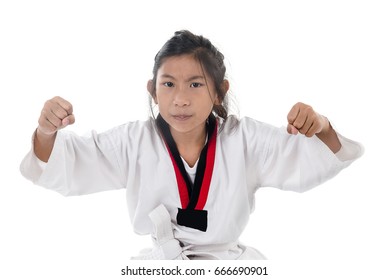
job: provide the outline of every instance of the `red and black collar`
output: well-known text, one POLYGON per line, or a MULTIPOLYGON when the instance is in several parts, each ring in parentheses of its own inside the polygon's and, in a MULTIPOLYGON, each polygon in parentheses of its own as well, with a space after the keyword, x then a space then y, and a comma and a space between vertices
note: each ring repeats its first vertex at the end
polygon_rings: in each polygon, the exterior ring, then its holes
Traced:
POLYGON ((217 121, 214 115, 211 113, 207 122, 207 126, 208 140, 201 152, 196 171, 195 179, 193 185, 190 179, 178 150, 177 146, 171 134, 168 123, 159 114, 157 118, 157 124, 161 132, 170 155, 175 172, 182 208, 178 208, 177 223, 180 225, 189 227, 203 231, 206 231, 207 227, 207 211, 203 209, 206 203, 212 177, 215 158, 217 129, 217 121))

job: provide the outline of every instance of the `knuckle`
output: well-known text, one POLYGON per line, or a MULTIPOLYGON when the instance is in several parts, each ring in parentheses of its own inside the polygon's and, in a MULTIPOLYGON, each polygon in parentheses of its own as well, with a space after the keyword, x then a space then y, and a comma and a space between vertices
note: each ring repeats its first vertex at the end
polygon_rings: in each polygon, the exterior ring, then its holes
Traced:
POLYGON ((60 110, 62 109, 58 107, 57 108, 53 108, 53 110, 52 110, 55 116, 56 116, 61 119, 65 118, 67 115, 67 114, 64 110, 60 110))
POLYGON ((73 111, 73 107, 72 104, 68 103, 69 104, 65 104, 63 108, 67 111, 68 115, 69 114, 73 111))
POLYGON ((52 102, 51 100, 47 100, 44 104, 44 108, 49 108, 51 106, 52 102))
POLYGON ((305 134, 306 137, 311 138, 313 135, 309 133, 310 134, 305 134))
POLYGON ((293 123, 293 127, 294 125, 297 129, 301 129, 303 125, 301 122, 302 121, 296 121, 293 123))
POLYGON ((45 119, 41 117, 41 118, 38 119, 38 125, 44 127, 45 125, 45 119))
POLYGON ((59 127, 62 125, 62 121, 60 119, 56 118, 57 119, 53 120, 53 125, 58 128, 59 127))

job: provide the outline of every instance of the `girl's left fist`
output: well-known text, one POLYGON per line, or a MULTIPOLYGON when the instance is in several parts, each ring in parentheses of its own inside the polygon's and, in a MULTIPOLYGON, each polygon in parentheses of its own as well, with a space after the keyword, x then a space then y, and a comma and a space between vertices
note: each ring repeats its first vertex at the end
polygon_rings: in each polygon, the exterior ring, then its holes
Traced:
POLYGON ((292 108, 287 116, 288 124, 287 129, 288 133, 296 135, 299 132, 307 137, 311 137, 316 134, 321 132, 324 130, 328 129, 329 125, 327 118, 315 112, 312 107, 304 103, 298 102, 292 108))

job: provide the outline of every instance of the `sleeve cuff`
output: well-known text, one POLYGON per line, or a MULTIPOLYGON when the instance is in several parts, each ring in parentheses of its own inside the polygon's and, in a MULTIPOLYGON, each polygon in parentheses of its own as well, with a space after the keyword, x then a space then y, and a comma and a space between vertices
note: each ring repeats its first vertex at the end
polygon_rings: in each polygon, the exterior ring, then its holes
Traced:
POLYGON ((362 156, 364 152, 364 147, 359 143, 355 141, 349 139, 337 133, 338 138, 342 145, 340 150, 335 154, 338 159, 343 162, 350 161, 354 160, 362 156))
POLYGON ((22 161, 20 165, 20 170, 23 176, 28 179, 36 183, 39 179, 41 175, 44 171, 47 165, 48 164, 42 161, 35 155, 34 150, 34 143, 35 135, 36 131, 35 131, 32 136, 31 141, 31 146, 30 150, 27 154, 22 161))

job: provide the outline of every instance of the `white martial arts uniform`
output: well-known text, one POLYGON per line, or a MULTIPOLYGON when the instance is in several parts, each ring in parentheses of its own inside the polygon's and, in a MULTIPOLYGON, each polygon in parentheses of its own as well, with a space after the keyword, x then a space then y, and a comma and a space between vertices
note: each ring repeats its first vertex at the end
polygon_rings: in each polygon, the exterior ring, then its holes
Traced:
MULTIPOLYGON (((316 136, 309 138, 302 135, 289 135, 284 128, 278 128, 247 118, 239 119, 230 115, 217 135, 215 163, 208 198, 204 208, 208 213, 208 227, 206 232, 178 225, 176 221, 177 209, 181 206, 174 169, 167 148, 156 127, 154 120, 132 122, 122 125, 100 134, 93 133, 89 138, 79 136, 67 131, 58 131, 53 150, 48 163, 43 166, 31 150, 24 159, 21 165, 21 172, 27 178, 37 184, 58 192, 66 196, 88 194, 101 191, 126 188, 129 213, 135 232, 139 234, 153 234, 155 246, 153 251, 144 254, 141 258, 157 258, 253 259, 264 258, 259 252, 252 248, 243 246, 238 240, 248 221, 250 214, 254 208, 254 198, 256 190, 261 187, 275 187, 280 189, 301 192, 308 190, 334 176, 353 161, 362 155, 363 149, 361 145, 338 134, 343 147, 336 155, 321 141, 316 136)), ((185 166, 190 173, 189 166, 185 166)))

